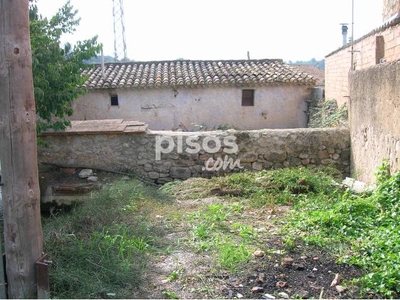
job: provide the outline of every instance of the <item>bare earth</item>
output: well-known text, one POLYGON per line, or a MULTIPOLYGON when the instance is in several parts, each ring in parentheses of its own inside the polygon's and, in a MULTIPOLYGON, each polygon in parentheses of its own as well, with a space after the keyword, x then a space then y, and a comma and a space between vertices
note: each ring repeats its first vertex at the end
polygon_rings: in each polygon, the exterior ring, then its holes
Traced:
MULTIPOLYGON (((214 258, 206 252, 199 252, 187 245, 186 240, 190 240, 190 225, 183 223, 175 224, 164 237, 166 243, 172 246, 171 253, 154 257, 149 262, 149 267, 141 287, 136 296, 140 298, 171 298, 171 295, 183 298, 265 298, 271 296, 282 299, 287 295, 291 298, 358 298, 357 288, 349 286, 344 291, 339 293, 335 286, 331 286, 333 280, 338 273, 341 283, 361 275, 361 271, 352 266, 342 265, 337 264, 334 257, 319 249, 297 245, 292 251, 286 251, 278 232, 280 218, 291 209, 287 206, 279 206, 274 208, 252 209, 247 206, 237 221, 244 222, 251 225, 257 232, 258 247, 267 254, 261 257, 253 256, 251 260, 239 268, 237 272, 229 272, 217 267, 214 258), (294 263, 287 265, 282 265, 285 258, 292 258, 294 263), (177 271, 178 277, 171 279, 170 274, 177 271), (278 251, 267 251, 274 249, 278 251)), ((186 215, 194 211, 198 211, 210 204, 222 203, 230 200, 222 197, 215 197, 186 200, 184 191, 173 205, 173 213, 186 215)), ((156 221, 162 226, 170 222, 167 215, 157 215, 156 221)))
MULTIPOLYGON (((147 267, 140 287, 133 292, 132 298, 254 298, 262 299, 285 298, 358 298, 357 288, 348 284, 344 291, 338 291, 337 287, 330 285, 338 273, 340 277, 340 284, 344 286, 353 278, 361 275, 361 271, 352 266, 336 264, 336 258, 324 251, 299 244, 290 249, 286 249, 279 234, 280 220, 291 208, 287 206, 280 206, 260 208, 253 208, 246 204, 241 214, 228 222, 238 221, 252 226, 256 233, 255 239, 258 250, 262 251, 265 255, 260 255, 255 252, 250 260, 242 265, 234 272, 230 272, 220 267, 210 251, 199 251, 192 245, 193 237, 190 232, 192 225, 187 220, 189 214, 203 209, 211 204, 232 202, 229 197, 219 196, 194 199, 187 199, 186 195, 192 193, 191 181, 208 179, 191 179, 183 184, 188 188, 179 191, 176 195, 176 200, 160 208, 154 210, 151 219, 164 234, 159 242, 167 247, 167 251, 149 254, 147 267)), ((55 182, 72 182, 77 179, 65 174, 58 176, 52 173, 50 181, 55 182)), ((99 173, 100 181, 108 181, 107 173, 99 173)), ((109 178, 115 179, 115 174, 109 174, 109 178)))

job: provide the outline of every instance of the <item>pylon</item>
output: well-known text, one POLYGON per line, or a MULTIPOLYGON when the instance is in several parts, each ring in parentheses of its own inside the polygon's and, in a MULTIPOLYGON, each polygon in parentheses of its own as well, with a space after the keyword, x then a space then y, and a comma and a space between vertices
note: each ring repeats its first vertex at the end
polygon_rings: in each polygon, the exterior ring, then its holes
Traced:
POLYGON ((121 61, 126 61, 128 60, 127 56, 126 41, 125 31, 124 12, 123 0, 113 0, 113 17, 114 27, 113 25, 114 31, 114 57, 116 62, 121 61))

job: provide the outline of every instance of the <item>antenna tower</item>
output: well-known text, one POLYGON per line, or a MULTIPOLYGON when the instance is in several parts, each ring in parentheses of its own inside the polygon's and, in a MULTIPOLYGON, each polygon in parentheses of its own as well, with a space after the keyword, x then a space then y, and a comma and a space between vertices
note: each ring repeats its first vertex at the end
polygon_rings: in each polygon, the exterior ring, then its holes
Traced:
POLYGON ((113 20, 114 24, 113 28, 114 30, 114 54, 115 62, 122 61, 128 61, 127 55, 126 42, 125 32, 124 11, 123 0, 113 0, 113 20))

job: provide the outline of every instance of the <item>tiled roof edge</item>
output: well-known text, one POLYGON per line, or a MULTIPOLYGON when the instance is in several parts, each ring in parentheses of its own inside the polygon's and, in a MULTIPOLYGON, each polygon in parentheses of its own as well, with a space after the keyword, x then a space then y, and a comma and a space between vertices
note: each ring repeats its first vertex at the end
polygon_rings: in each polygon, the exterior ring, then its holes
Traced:
POLYGON ((213 88, 236 87, 247 87, 249 88, 263 86, 280 86, 289 85, 294 86, 292 85, 303 86, 312 86, 316 85, 316 80, 313 76, 313 82, 275 82, 253 83, 250 84, 248 83, 239 84, 241 83, 229 84, 213 84, 215 83, 210 84, 198 85, 200 84, 194 85, 181 85, 153 87, 154 86, 138 87, 133 88, 131 87, 100 87, 102 88, 96 87, 95 88, 89 87, 84 87, 88 92, 103 91, 127 90, 137 89, 138 90, 148 90, 153 89, 151 90, 172 89, 170 88, 179 89, 184 89, 199 88, 199 89, 211 87, 213 88))

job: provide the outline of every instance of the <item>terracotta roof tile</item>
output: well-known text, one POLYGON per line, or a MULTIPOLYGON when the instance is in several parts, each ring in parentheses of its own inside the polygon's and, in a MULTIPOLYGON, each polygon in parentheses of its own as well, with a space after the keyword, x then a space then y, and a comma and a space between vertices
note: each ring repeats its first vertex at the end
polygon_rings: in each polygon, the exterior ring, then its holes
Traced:
POLYGON ((316 79, 312 76, 298 68, 284 64, 281 60, 274 60, 265 59, 261 60, 229 60, 207 61, 178 60, 174 61, 133 62, 119 63, 105 63, 104 76, 102 74, 102 68, 100 64, 91 69, 85 71, 81 74, 88 77, 83 87, 93 90, 99 89, 132 88, 138 89, 182 86, 183 87, 208 86, 234 86, 284 84, 309 85, 316 85, 316 79))
POLYGON ((325 81, 325 70, 323 70, 315 66, 309 65, 291 65, 295 68, 300 71, 310 75, 313 76, 316 81, 316 84, 319 85, 324 85, 325 81))

